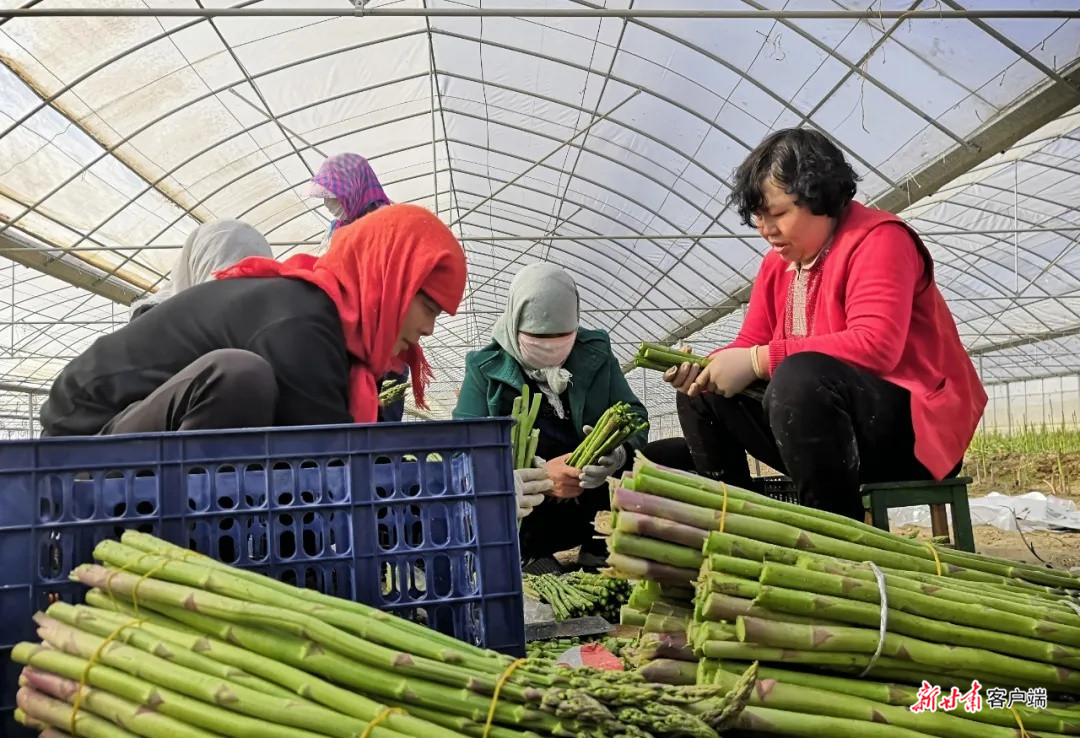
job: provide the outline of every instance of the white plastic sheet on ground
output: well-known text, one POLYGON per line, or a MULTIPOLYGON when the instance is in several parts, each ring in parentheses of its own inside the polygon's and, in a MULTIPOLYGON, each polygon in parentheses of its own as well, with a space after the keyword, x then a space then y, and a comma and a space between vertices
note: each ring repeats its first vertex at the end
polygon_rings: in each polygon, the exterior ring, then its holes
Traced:
MULTIPOLYGON (((1061 531, 1080 531, 1080 509, 1073 501, 1033 491, 1022 495, 1011 496, 993 492, 984 497, 969 499, 972 525, 989 525, 1003 531, 1029 531, 1038 530, 1061 531)), ((914 526, 927 528, 931 526, 929 506, 910 506, 890 510, 889 517, 891 526, 914 526)))

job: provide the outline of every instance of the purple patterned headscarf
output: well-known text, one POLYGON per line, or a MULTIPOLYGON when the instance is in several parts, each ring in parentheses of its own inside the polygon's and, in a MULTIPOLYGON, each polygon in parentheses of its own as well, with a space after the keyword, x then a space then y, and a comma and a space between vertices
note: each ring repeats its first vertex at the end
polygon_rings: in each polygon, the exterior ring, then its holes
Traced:
POLYGON ((313 186, 311 194, 315 196, 335 197, 342 205, 345 215, 333 223, 331 230, 348 225, 375 208, 391 204, 377 176, 365 158, 356 154, 346 153, 332 156, 325 160, 311 181, 313 186))

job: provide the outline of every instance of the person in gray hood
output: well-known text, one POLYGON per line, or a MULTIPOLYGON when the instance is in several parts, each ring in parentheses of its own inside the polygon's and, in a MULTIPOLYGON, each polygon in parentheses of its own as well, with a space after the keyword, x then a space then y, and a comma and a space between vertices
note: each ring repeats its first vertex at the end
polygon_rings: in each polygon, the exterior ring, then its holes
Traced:
POLYGON ((645 421, 647 410, 631 390, 614 355, 607 332, 581 328, 578 289, 569 273, 554 264, 540 262, 523 267, 511 282, 504 312, 494 326, 491 345, 466 356, 466 373, 453 418, 507 417, 524 384, 543 396, 536 425, 540 433, 535 469, 517 470, 522 558, 542 568, 552 563, 551 554, 581 546, 579 565, 590 568, 606 556, 603 542, 595 538, 593 522, 597 512, 608 507, 607 479, 633 464, 633 452, 645 446, 647 432, 638 433, 596 464, 576 470, 565 461, 609 407, 624 401, 645 421))
POLYGON ((271 248, 266 238, 249 224, 238 220, 220 220, 201 224, 189 234, 170 273, 170 277, 157 292, 135 301, 130 307, 130 318, 134 319, 169 298, 191 287, 212 280, 215 272, 228 268, 248 257, 255 256, 273 258, 271 248))

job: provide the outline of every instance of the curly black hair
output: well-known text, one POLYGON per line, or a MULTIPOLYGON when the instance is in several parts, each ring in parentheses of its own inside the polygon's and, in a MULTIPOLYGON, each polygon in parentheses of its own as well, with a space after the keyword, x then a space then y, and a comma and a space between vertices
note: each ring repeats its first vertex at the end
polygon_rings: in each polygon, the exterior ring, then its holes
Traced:
POLYGON ((838 218, 855 196, 858 177, 837 146, 823 134, 815 130, 794 128, 777 131, 765 138, 748 156, 736 171, 733 190, 728 199, 728 204, 736 209, 746 226, 754 227, 753 217, 764 206, 763 183, 770 179, 794 196, 798 204, 807 208, 814 214, 838 218))

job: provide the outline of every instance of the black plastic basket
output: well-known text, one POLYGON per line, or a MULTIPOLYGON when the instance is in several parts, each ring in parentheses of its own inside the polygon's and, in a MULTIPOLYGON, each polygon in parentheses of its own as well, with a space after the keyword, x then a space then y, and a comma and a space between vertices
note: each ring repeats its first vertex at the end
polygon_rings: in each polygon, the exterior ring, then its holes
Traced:
POLYGON ((773 476, 771 477, 760 477, 755 480, 759 491, 770 498, 795 504, 801 504, 801 499, 797 487, 789 477, 783 476, 773 476))

